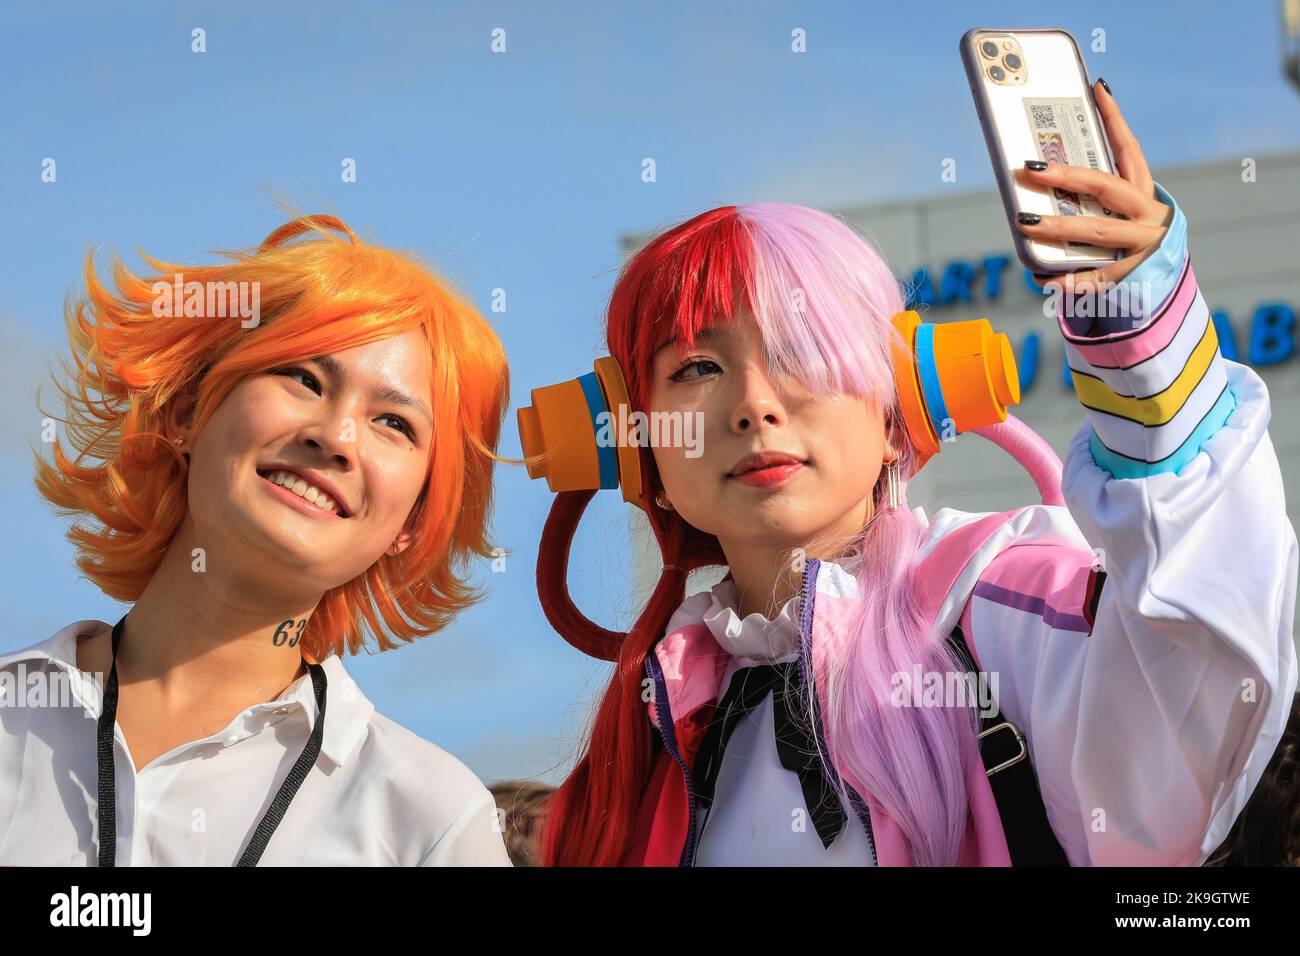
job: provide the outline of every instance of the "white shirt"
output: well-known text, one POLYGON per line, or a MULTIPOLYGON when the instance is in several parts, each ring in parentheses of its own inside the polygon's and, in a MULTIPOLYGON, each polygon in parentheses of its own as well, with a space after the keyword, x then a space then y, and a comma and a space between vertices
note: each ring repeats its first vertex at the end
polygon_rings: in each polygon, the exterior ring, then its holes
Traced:
MULTIPOLYGON (((321 662, 327 678, 327 707, 321 752, 269 842, 259 865, 332 866, 355 865, 509 865, 493 798, 476 776, 452 755, 379 714, 348 675, 336 654, 321 662)), ((178 746, 141 768, 135 767, 120 727, 115 726, 117 865, 234 865, 308 739, 318 711, 310 673, 292 683, 279 699, 245 709, 220 733, 178 746)), ((33 646, 0 656, 0 841, 0 864, 95 866, 98 860, 96 727, 103 697, 99 680, 75 666, 78 638, 109 626, 97 621, 78 621, 33 646)))
MULTIPOLYGON (((824 847, 809 815, 798 775, 782 766, 776 748, 773 694, 769 693, 758 707, 739 721, 725 748, 711 809, 703 813, 695 866, 871 866, 875 863, 864 829, 852 807, 846 807, 846 824, 829 848, 824 847)), ((799 656, 795 598, 787 602, 773 621, 756 611, 740 619, 734 581, 726 578, 711 589, 712 605, 702 619, 718 643, 733 656, 723 675, 719 700, 725 693, 734 674, 744 667, 797 660, 799 656)))

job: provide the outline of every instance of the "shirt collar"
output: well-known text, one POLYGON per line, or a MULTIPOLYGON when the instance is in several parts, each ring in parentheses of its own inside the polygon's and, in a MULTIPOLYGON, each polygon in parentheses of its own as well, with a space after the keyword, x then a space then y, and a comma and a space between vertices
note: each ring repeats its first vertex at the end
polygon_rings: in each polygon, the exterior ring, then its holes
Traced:
MULTIPOLYGON (((327 678, 327 711, 321 753, 337 766, 342 766, 362 741, 375 708, 346 670, 337 654, 332 654, 320 663, 327 678)), ((60 629, 47 639, 22 649, 0 654, 0 667, 23 661, 49 661, 72 674, 72 689, 89 715, 98 718, 101 702, 101 690, 98 682, 77 668, 75 649, 78 636, 112 626, 97 620, 82 620, 60 629)), ((268 709, 297 704, 303 706, 309 726, 315 725, 317 707, 311 675, 307 673, 294 680, 276 700, 256 705, 254 709, 268 709)))
MULTIPOLYGON (((369 719, 375 713, 375 708, 346 670, 337 654, 332 654, 320 662, 327 680, 327 710, 321 752, 337 766, 342 766, 356 748, 367 731, 369 719)), ((293 700, 301 703, 306 713, 309 726, 314 724, 317 714, 317 703, 310 673, 303 675, 287 688, 277 701, 257 706, 262 707, 283 706, 284 701, 293 700)))
POLYGON ((738 611, 739 601, 734 581, 729 575, 711 589, 712 602, 702 619, 718 644, 734 658, 761 663, 769 663, 793 658, 799 651, 799 631, 796 616, 796 599, 787 601, 775 618, 770 619, 759 612, 751 612, 742 619, 738 611))

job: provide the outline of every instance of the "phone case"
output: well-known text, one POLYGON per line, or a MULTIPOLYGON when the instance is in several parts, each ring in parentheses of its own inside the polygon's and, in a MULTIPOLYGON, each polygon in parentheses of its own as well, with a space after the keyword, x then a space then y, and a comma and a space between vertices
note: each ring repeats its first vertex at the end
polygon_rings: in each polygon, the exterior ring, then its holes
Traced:
POLYGON ((1088 166, 1110 173, 1116 168, 1092 92, 1091 83, 1078 44, 1069 32, 1058 28, 983 28, 969 29, 961 38, 960 51, 1019 260, 1035 273, 1063 273, 1104 266, 1121 258, 1123 251, 1074 242, 1056 243, 1033 241, 1018 228, 1017 214, 1022 211, 1048 215, 1121 215, 1103 207, 1095 198, 1053 188, 1049 192, 1019 185, 1011 172, 1029 159, 1088 166), (977 50, 976 41, 986 35, 999 38, 1015 37, 1029 80, 1020 86, 998 86, 984 71, 995 63, 977 50))

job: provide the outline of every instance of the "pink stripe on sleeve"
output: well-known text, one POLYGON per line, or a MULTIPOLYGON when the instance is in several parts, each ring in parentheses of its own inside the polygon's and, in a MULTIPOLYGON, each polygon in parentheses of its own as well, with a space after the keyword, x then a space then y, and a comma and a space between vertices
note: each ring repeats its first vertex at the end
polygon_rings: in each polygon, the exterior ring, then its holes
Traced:
POLYGON ((1153 318, 1140 328, 1122 331, 1103 336, 1080 336, 1073 333, 1064 319, 1064 298, 1058 311, 1058 325, 1065 339, 1073 346, 1084 361, 1096 368, 1126 368, 1150 358, 1168 346, 1174 339, 1196 298, 1197 285, 1190 266, 1190 258, 1185 255, 1182 269, 1172 295, 1157 310, 1153 318))

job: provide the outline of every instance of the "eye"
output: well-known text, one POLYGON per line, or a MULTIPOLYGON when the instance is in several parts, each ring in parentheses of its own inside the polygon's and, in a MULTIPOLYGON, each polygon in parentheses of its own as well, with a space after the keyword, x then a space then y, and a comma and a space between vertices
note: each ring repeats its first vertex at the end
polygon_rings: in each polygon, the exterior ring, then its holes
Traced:
POLYGON ((684 374, 693 369, 701 369, 706 366, 721 371, 720 367, 712 360, 696 358, 689 360, 669 376, 670 381, 677 382, 685 380, 697 379, 706 373, 702 371, 700 375, 690 375, 684 374))
POLYGON ((389 420, 397 423, 397 430, 402 432, 413 441, 415 440, 414 429, 405 420, 398 416, 394 415, 385 415, 376 420, 389 420))
POLYGON ((303 369, 295 367, 278 369, 273 374, 289 377, 299 377, 311 383, 306 386, 317 394, 322 394, 318 380, 310 373, 303 369))

